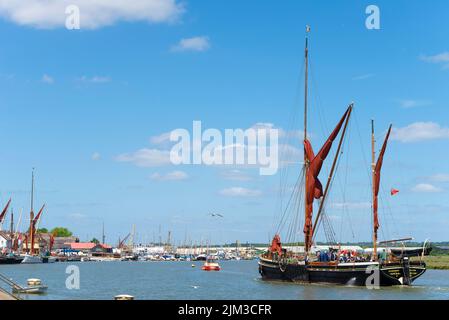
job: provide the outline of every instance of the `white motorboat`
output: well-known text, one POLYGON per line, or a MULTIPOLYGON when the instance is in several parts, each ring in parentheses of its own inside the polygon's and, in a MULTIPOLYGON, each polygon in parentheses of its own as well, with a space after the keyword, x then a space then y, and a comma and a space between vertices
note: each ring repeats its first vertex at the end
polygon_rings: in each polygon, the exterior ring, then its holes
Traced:
POLYGON ((33 255, 25 254, 24 256, 23 254, 23 259, 21 263, 24 264, 34 264, 43 263, 43 261, 42 257, 37 255, 33 255))

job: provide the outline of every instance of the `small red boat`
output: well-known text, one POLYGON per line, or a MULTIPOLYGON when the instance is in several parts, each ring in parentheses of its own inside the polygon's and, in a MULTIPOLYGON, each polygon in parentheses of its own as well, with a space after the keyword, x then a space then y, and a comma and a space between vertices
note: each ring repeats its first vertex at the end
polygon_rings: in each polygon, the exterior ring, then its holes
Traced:
POLYGON ((202 267, 202 270, 205 271, 220 271, 221 269, 220 264, 219 266, 218 262, 214 262, 213 260, 207 260, 202 267))

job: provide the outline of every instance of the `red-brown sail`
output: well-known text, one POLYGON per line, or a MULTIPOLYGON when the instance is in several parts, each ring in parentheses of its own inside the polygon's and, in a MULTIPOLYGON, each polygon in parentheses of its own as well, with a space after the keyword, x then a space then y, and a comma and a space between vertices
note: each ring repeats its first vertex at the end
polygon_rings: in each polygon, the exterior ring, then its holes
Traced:
POLYGON ((36 216, 33 221, 33 223, 35 226, 38 221, 42 213, 45 206, 45 203, 41 208, 36 216))
POLYGON ((9 200, 4 208, 0 214, 0 224, 2 223, 7 211, 10 204, 11 203, 11 199, 9 199, 9 200))
POLYGON ((391 132, 392 127, 390 124, 390 126, 385 139, 374 169, 374 179, 373 183, 374 193, 373 205, 374 223, 374 231, 376 234, 379 227, 378 212, 378 197, 380 182, 381 170, 383 162, 384 153, 385 153, 389 137, 391 132))
POLYGON ((273 239, 269 250, 273 253, 277 253, 280 257, 282 253, 282 247, 280 237, 278 234, 276 234, 273 239))
POLYGON ((31 254, 34 254, 34 247, 36 230, 35 228, 38 221, 42 213, 45 206, 45 204, 44 204, 39 211, 35 218, 32 220, 31 225, 30 231, 31 243, 31 254))
POLYGON ((49 250, 51 253, 54 243, 54 237, 51 233, 50 235, 49 244, 49 250))
POLYGON ((310 164, 307 166, 306 179, 306 197, 305 201, 306 209, 306 213, 304 229, 305 239, 305 246, 306 252, 310 250, 312 239, 312 227, 313 205, 313 201, 322 197, 323 193, 322 185, 318 178, 320 172, 324 161, 329 153, 333 142, 336 138, 349 112, 350 108, 348 108, 344 115, 316 156, 315 156, 310 142, 306 137, 304 141, 304 150, 306 157, 306 161, 310 164))

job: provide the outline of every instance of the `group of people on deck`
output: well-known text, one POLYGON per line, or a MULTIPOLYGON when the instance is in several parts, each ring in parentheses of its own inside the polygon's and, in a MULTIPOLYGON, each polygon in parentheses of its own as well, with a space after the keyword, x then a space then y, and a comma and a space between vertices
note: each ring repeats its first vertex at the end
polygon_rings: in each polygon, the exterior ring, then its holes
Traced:
POLYGON ((355 251, 347 250, 343 250, 339 251, 336 249, 327 250, 317 251, 316 255, 319 262, 332 262, 337 261, 341 263, 350 262, 361 262, 370 261, 370 255, 363 255, 359 254, 355 251))

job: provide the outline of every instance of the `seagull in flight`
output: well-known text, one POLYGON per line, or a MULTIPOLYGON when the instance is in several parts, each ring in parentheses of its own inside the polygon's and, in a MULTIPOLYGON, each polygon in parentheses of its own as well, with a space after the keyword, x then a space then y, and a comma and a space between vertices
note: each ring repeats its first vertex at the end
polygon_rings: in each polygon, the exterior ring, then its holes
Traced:
POLYGON ((213 217, 219 217, 223 218, 223 215, 222 215, 218 213, 211 213, 209 214, 213 217))

